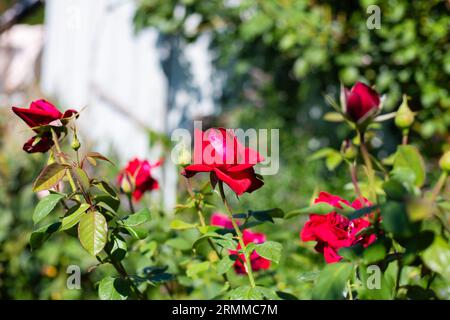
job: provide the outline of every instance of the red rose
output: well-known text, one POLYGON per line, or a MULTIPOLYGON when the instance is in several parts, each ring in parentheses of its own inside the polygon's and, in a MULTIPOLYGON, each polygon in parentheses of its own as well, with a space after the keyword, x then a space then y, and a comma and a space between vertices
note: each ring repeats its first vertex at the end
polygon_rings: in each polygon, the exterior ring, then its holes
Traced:
MULTIPOLYGON (((251 266, 253 271, 257 271, 261 269, 268 269, 271 263, 270 261, 258 255, 258 254, 255 250, 251 253, 250 258, 251 266)), ((245 245, 252 243, 252 242, 256 244, 263 243, 266 241, 266 236, 262 233, 256 233, 249 230, 243 230, 243 240, 245 245)), ((218 226, 226 228, 231 229, 233 228, 232 223, 230 217, 220 213, 214 213, 211 217, 211 225, 218 226)), ((245 261, 245 254, 239 254, 239 258, 235 261, 234 266, 235 272, 239 274, 246 274, 245 264, 242 262, 245 261)), ((237 255, 241 247, 238 243, 236 250, 229 250, 229 255, 237 255)))
POLYGON ((380 108, 380 98, 377 92, 368 86, 361 82, 357 82, 350 90, 343 88, 341 95, 341 102, 343 105, 344 113, 347 114, 350 119, 356 122, 366 119, 372 115, 376 114, 380 108))
POLYGON ((30 104, 30 108, 22 108, 12 107, 13 112, 21 118, 28 126, 32 128, 37 132, 37 128, 36 127, 50 124, 53 121, 71 117, 72 115, 78 112, 74 110, 67 110, 64 114, 59 111, 54 105, 50 103, 45 100, 41 99, 41 100, 34 101, 30 104))
POLYGON ((216 226, 223 227, 227 229, 233 229, 233 226, 231 220, 227 215, 220 213, 213 213, 210 220, 210 224, 214 226, 216 226))
POLYGON ((237 195, 241 195, 245 192, 250 193, 264 185, 263 181, 259 179, 254 170, 253 166, 259 162, 263 161, 263 157, 256 151, 249 148, 244 148, 239 142, 233 131, 222 128, 213 128, 203 132, 197 129, 194 134, 194 163, 186 167, 182 173, 185 177, 189 178, 200 172, 210 172, 211 181, 213 188, 218 180, 222 181, 228 185, 237 195))
MULTIPOLYGON (((323 215, 311 214, 309 221, 306 222, 300 236, 303 241, 317 241, 316 251, 324 254, 325 259, 327 263, 339 262, 342 258, 337 253, 340 248, 353 246, 359 243, 366 247, 376 240, 376 235, 373 234, 369 235, 356 236, 362 229, 370 226, 370 222, 365 217, 351 220, 335 212, 333 212, 323 215)), ((342 208, 341 203, 350 204, 348 201, 334 195, 329 194, 325 192, 321 192, 314 203, 325 202, 337 208, 342 208)), ((357 210, 363 208, 359 200, 356 200, 350 205, 357 210)), ((367 205, 372 205, 367 199, 364 199, 367 205)))
POLYGON ((139 201, 142 197, 145 192, 158 189, 159 187, 158 181, 152 177, 151 171, 152 169, 161 165, 161 160, 154 164, 150 164, 150 162, 146 160, 139 160, 137 157, 129 162, 125 168, 121 171, 118 177, 118 182, 120 186, 124 178, 128 179, 132 186, 132 194, 135 201, 139 201))
MULTIPOLYGON (((43 99, 34 101, 30 104, 30 108, 22 108, 12 107, 12 111, 22 119, 28 126, 34 130, 37 134, 28 140, 23 146, 23 150, 29 153, 41 152, 43 153, 49 150, 54 144, 51 133, 47 130, 40 130, 40 126, 48 125, 57 120, 61 120, 64 125, 66 120, 78 112, 74 110, 68 110, 63 114, 52 104, 43 99)), ((58 138, 62 130, 57 130, 57 126, 54 127, 58 138)))

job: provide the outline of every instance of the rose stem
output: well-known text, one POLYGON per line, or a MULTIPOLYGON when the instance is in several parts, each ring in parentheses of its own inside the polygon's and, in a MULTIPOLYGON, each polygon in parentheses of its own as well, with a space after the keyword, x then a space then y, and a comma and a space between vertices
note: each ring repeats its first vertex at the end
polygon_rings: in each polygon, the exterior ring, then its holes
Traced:
POLYGON ((134 205, 133 204, 132 199, 132 195, 131 193, 127 195, 128 203, 129 201, 129 206, 131 213, 135 213, 134 205))
POLYGON ((360 138, 360 148, 363 159, 367 169, 367 171, 370 189, 370 197, 372 201, 377 202, 376 196, 375 185, 375 174, 373 168, 373 167, 367 147, 365 143, 364 132, 362 132, 358 131, 360 138))
MULTIPOLYGON (((122 275, 126 280, 128 280, 133 289, 135 290, 140 299, 145 299, 145 298, 135 285, 131 278, 130 277, 121 263, 121 262, 116 263, 112 258, 111 254, 107 251, 105 250, 112 264, 118 273, 122 275)), ((53 129, 51 129, 53 141, 54 141, 56 149, 59 154, 60 160, 63 164, 67 164, 67 163, 64 158, 61 154, 62 153, 61 148, 59 144, 58 138, 56 134, 53 129)), ((77 189, 75 183, 71 174, 70 171, 67 171, 68 179, 74 193, 77 189)), ((79 198, 78 195, 77 198, 79 198)), ((90 201, 87 202, 90 203, 90 201)))
POLYGON ((351 287, 351 283, 349 279, 347 282, 348 295, 349 299, 349 300, 353 300, 353 296, 351 287))
POLYGON ((220 181, 218 182, 220 194, 223 202, 230 216, 232 224, 238 238, 241 249, 243 251, 245 259, 245 264, 247 273, 250 283, 251 287, 253 288, 256 286, 255 283, 253 276, 251 264, 249 257, 249 255, 246 251, 246 246, 243 240, 242 234, 233 216, 233 214, 231 208, 228 203, 226 199, 223 187, 223 183, 224 182, 220 181))
MULTIPOLYGON (((197 214, 199 218, 200 224, 203 227, 207 226, 206 225, 201 206, 199 204, 197 201, 195 201, 197 214)), ((192 189, 192 187, 188 178, 185 178, 185 181, 188 192, 190 196, 194 201, 195 199, 195 195, 192 189)), ((210 238, 206 238, 210 246, 216 254, 220 260, 221 258, 222 260, 222 256, 210 238)), ((227 276, 225 272, 224 274, 222 274, 224 281, 227 282, 229 281, 227 276)), ((199 227, 198 229, 201 234, 201 231, 199 227)))
POLYGON ((445 171, 443 171, 440 176, 437 182, 432 191, 431 196, 431 202, 434 202, 442 188, 443 187, 448 176, 448 173, 445 171))
POLYGON ((362 206, 365 207, 365 205, 366 205, 359 186, 357 176, 357 168, 355 164, 353 163, 349 163, 349 167, 352 181, 358 200, 359 199, 362 206))
MULTIPOLYGON (((53 129, 51 129, 52 137, 57 151, 59 155, 60 160, 62 164, 67 164, 66 160, 64 158, 61 153, 62 153, 61 147, 60 147, 57 135, 53 129)), ((76 192, 77 188, 73 178, 70 172, 70 170, 67 171, 67 176, 73 192, 76 192)), ((77 199, 79 199, 78 195, 77 197, 76 195, 77 199)))

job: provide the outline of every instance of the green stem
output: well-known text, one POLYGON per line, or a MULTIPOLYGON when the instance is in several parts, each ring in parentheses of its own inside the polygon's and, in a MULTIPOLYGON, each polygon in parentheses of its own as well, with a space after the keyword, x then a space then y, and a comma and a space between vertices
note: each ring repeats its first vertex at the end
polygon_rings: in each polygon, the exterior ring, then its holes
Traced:
POLYGON ((131 193, 127 195, 128 200, 131 213, 135 213, 134 205, 133 204, 132 199, 132 195, 131 193))
MULTIPOLYGON (((54 130, 52 129, 51 128, 53 142, 54 142, 56 150, 59 155, 60 160, 62 164, 67 164, 66 160, 64 158, 61 154, 62 154, 62 150, 59 144, 58 138, 54 130)), ((68 170, 67 173, 68 180, 73 192, 76 192, 77 188, 74 180, 71 174, 70 170, 68 170)), ((76 196, 77 199, 80 200, 79 196, 76 196)))
POLYGON ((366 145, 364 136, 364 132, 359 132, 360 142, 360 148, 361 152, 365 165, 367 169, 367 173, 369 182, 369 196, 372 201, 376 203, 377 201, 376 195, 375 176, 375 172, 373 168, 372 162, 366 145))
POLYGON ((362 206, 365 207, 365 202, 359 186, 357 175, 357 168, 355 164, 353 163, 349 163, 349 167, 351 176, 352 183, 354 187, 357 198, 359 199, 362 206))
POLYGON ((440 176, 437 182, 432 191, 431 196, 431 202, 434 202, 439 194, 442 188, 443 187, 448 176, 448 173, 445 171, 443 171, 440 176))
POLYGON ((134 292, 140 300, 146 300, 146 298, 142 293, 137 287, 134 282, 129 275, 121 262, 116 262, 109 251, 105 250, 111 264, 122 277, 129 282, 130 285, 134 292))
MULTIPOLYGON (((200 225, 203 227, 207 226, 206 225, 202 210, 199 204, 196 201, 197 216, 198 214, 200 225)), ((222 259, 222 256, 213 242, 209 237, 207 241, 214 252, 215 252, 219 259, 222 259)), ((195 201, 195 195, 192 189, 192 187, 190 183, 188 178, 185 179, 187 189, 189 194, 191 198, 195 201)), ((222 276, 225 282, 229 282, 227 275, 224 273, 222 276)), ((200 233, 201 233, 200 228, 198 228, 200 233)))
POLYGON ((223 187, 223 183, 224 182, 220 181, 218 182, 220 194, 223 202, 228 212, 231 219, 232 224, 238 238, 238 240, 245 257, 245 263, 246 269, 250 284, 252 288, 256 287, 252 271, 251 262, 249 258, 249 254, 246 251, 246 246, 243 240, 243 237, 241 231, 234 218, 233 215, 231 208, 228 203, 226 199, 223 187))
POLYGON ((349 279, 347 282, 347 287, 349 300, 353 300, 353 296, 351 287, 351 283, 349 279))

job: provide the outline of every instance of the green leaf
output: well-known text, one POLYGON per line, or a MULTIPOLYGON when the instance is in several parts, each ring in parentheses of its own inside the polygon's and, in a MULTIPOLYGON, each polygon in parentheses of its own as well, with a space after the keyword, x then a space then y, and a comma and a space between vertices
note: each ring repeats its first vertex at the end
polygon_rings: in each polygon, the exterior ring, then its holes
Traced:
POLYGON ((427 267, 443 276, 447 281, 450 281, 450 245, 441 236, 437 236, 431 246, 428 247, 422 254, 422 259, 424 263, 427 267))
POLYGON ((123 220, 122 221, 125 226, 130 227, 134 227, 145 223, 151 220, 151 215, 150 211, 146 208, 143 208, 137 212, 128 216, 123 220))
POLYGON ((384 259, 387 253, 387 249, 385 241, 379 240, 378 240, 372 244, 365 249, 363 253, 363 255, 364 263, 368 265, 384 259))
POLYGON ((316 280, 320 274, 320 271, 313 271, 309 272, 305 272, 303 273, 299 276, 299 280, 303 282, 312 282, 316 280))
POLYGON ((89 152, 86 156, 86 158, 96 159, 106 161, 113 165, 114 165, 114 163, 108 159, 108 158, 101 154, 97 152, 89 152))
POLYGON ((131 235, 134 239, 138 240, 145 239, 148 235, 148 229, 144 227, 140 226, 125 226, 125 229, 129 235, 131 235))
POLYGON ((425 181, 426 173, 425 168, 425 164, 422 157, 416 147, 409 145, 403 145, 398 147, 394 161, 394 170, 400 168, 405 168, 410 169, 414 172, 415 176, 415 185, 419 187, 423 185, 425 181))
POLYGON ((277 263, 279 263, 280 257, 281 259, 282 246, 280 243, 272 241, 268 241, 261 244, 256 245, 255 251, 262 257, 277 263))
POLYGON ((69 215, 65 216, 62 220, 61 231, 69 229, 76 225, 80 220, 82 215, 89 209, 90 205, 85 203, 80 204, 82 205, 76 206, 74 207, 69 210, 69 215))
POLYGON ((323 117, 324 120, 330 122, 341 122, 345 121, 345 119, 341 113, 335 112, 327 112, 323 117))
POLYGON ((188 240, 181 238, 173 238, 166 241, 166 245, 170 246, 176 249, 178 249, 184 251, 191 250, 191 246, 188 240))
POLYGON ((195 228, 198 226, 195 224, 193 224, 185 222, 181 220, 173 220, 170 224, 170 228, 173 229, 178 230, 182 230, 195 228))
POLYGON ((343 293, 345 287, 347 282, 352 274, 353 268, 353 264, 340 262, 338 263, 328 264, 321 272, 312 293, 312 298, 320 300, 336 300, 344 298, 343 293))
POLYGON ((361 244, 356 244, 356 245, 349 247, 344 247, 338 250, 338 254, 348 261, 357 261, 362 256, 364 249, 361 244))
POLYGON ((277 294, 274 290, 268 288, 257 286, 254 289, 260 293, 263 297, 271 300, 279 300, 279 298, 277 294))
POLYGON ((32 232, 30 238, 30 244, 31 250, 35 250, 40 247, 41 247, 44 242, 49 239, 51 235, 59 231, 61 224, 60 222, 56 222, 42 227, 32 232))
POLYGON ((52 163, 44 168, 40 173, 34 183, 32 190, 36 192, 47 190, 54 186, 63 178, 66 173, 67 165, 63 165, 56 163, 52 163))
POLYGON ((78 236, 80 241, 82 245, 91 255, 95 256, 102 251, 106 243, 107 239, 107 234, 108 228, 106 220, 104 216, 100 213, 96 211, 92 211, 84 214, 81 218, 78 227, 78 236))
POLYGON ((218 274, 223 274, 229 271, 232 266, 233 266, 235 262, 236 261, 232 259, 230 255, 226 255, 217 263, 216 267, 218 274))
POLYGON ((268 221, 274 223, 273 218, 282 218, 284 217, 284 213, 281 209, 277 208, 272 209, 260 211, 249 211, 249 216, 253 216, 256 220, 264 222, 268 221))
POLYGON ((336 210, 335 209, 334 207, 326 203, 322 202, 320 202, 306 208, 291 211, 286 214, 285 217, 287 219, 300 215, 305 214, 313 214, 311 213, 318 214, 326 214, 336 210))
POLYGON ((263 299, 263 295, 259 289, 253 288, 249 286, 241 286, 230 291, 230 299, 233 300, 261 300, 263 299))
POLYGON ((126 300, 131 292, 130 284, 124 279, 112 277, 106 277, 100 281, 98 289, 98 293, 101 300, 126 300))
POLYGON ((71 170, 76 180, 84 191, 87 191, 90 187, 90 180, 87 174, 83 169, 76 167, 71 170))
POLYGON ((375 265, 371 265, 367 266, 361 265, 359 267, 359 274, 361 278, 361 286, 358 287, 358 296, 360 299, 371 300, 390 300, 394 298, 395 290, 395 278, 391 278, 390 274, 395 266, 395 264, 391 263, 383 275, 380 268, 375 265), (378 289, 376 286, 372 287, 368 285, 375 285, 377 281, 379 285, 378 289))
POLYGON ((414 235, 415 229, 409 220, 406 210, 406 206, 402 203, 393 201, 389 201, 383 205, 380 211, 383 217, 382 224, 387 232, 391 232, 397 237, 410 237, 414 235))
POLYGON ((327 156, 325 163, 328 170, 332 171, 344 160, 341 154, 337 152, 336 152, 327 156))
POLYGON ((35 224, 39 222, 52 212, 56 206, 64 196, 65 195, 57 194, 51 194, 46 197, 40 200, 40 201, 37 205, 33 214, 33 220, 35 224))
POLYGON ((208 261, 204 261, 206 262, 194 263, 188 265, 186 273, 188 277, 192 277, 191 278, 199 273, 209 270, 210 266, 210 262, 208 261))
POLYGON ((323 148, 315 152, 310 156, 306 159, 309 161, 317 160, 323 158, 327 157, 331 154, 336 153, 337 151, 331 148, 323 148))

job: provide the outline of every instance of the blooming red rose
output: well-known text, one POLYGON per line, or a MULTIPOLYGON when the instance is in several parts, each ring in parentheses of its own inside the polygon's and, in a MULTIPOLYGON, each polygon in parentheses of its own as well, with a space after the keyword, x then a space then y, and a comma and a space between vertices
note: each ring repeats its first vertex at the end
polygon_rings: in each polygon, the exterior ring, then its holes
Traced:
POLYGON ((13 112, 21 118, 28 126, 32 128, 37 132, 37 128, 35 127, 51 124, 53 121, 68 118, 77 113, 77 111, 70 109, 63 113, 60 112, 54 105, 50 103, 45 100, 41 99, 32 102, 29 108, 22 108, 12 107, 13 112))
MULTIPOLYGON (((42 99, 31 102, 29 109, 23 108, 12 107, 12 111, 22 119, 28 126, 34 130, 37 134, 28 140, 23 146, 23 150, 29 153, 41 152, 43 153, 49 150, 54 144, 51 133, 47 130, 40 130, 40 126, 50 125, 55 121, 60 119, 63 126, 68 118, 79 112, 72 109, 65 111, 67 112, 62 113, 52 104, 42 99)), ((55 131, 59 138, 60 133, 61 133, 57 126, 55 126, 55 131)))
MULTIPOLYGON (((257 271, 263 269, 269 269, 271 261, 261 257, 254 249, 250 256, 251 267, 253 271, 257 271)), ((267 240, 265 234, 253 232, 249 230, 243 230, 243 240, 245 245, 252 243, 258 244, 263 243, 267 240)), ((228 216, 220 213, 214 213, 211 217, 211 225, 218 226, 226 228, 231 229, 233 228, 231 220, 228 216)), ((236 273, 241 274, 246 274, 245 263, 243 263, 245 260, 245 255, 240 253, 234 264, 234 268, 236 273)), ((229 250, 229 255, 238 255, 238 252, 241 248, 240 244, 238 244, 235 250, 229 250)))
POLYGON ((349 90, 343 87, 341 94, 341 102, 343 106, 344 112, 350 119, 356 122, 366 119, 372 115, 376 114, 380 108, 380 97, 377 92, 368 86, 360 82, 358 82, 349 90))
POLYGON ((142 197, 145 192, 158 189, 159 185, 157 180, 153 178, 151 171, 156 167, 161 166, 161 160, 153 164, 146 160, 139 160, 137 157, 129 162, 125 168, 121 171, 118 177, 118 182, 121 186, 123 179, 127 179, 132 187, 132 194, 135 201, 139 201, 142 197))
POLYGON ((212 128, 204 132, 200 130, 196 129, 194 135, 194 163, 186 167, 182 174, 189 178, 200 172, 210 172, 211 181, 213 188, 218 180, 222 181, 228 185, 237 195, 241 195, 245 192, 250 193, 263 185, 263 181, 256 175, 253 166, 259 162, 263 161, 263 157, 256 151, 250 148, 244 148, 240 143, 232 130, 228 130, 223 128, 212 128))
MULTIPOLYGON (((338 254, 339 248, 349 247, 358 244, 362 244, 365 248, 376 240, 376 235, 372 234, 368 235, 357 235, 359 231, 370 226, 370 222, 364 217, 350 220, 334 211, 325 215, 311 214, 309 218, 301 232, 300 236, 303 241, 317 241, 316 251, 323 254, 327 263, 339 262, 341 258, 338 254)), ((361 201, 355 200, 352 204, 338 196, 332 195, 322 191, 314 203, 326 202, 334 207, 342 209, 341 203, 352 206, 356 210, 362 208, 361 201)), ((366 199, 364 199, 367 206, 372 204, 366 199)))

